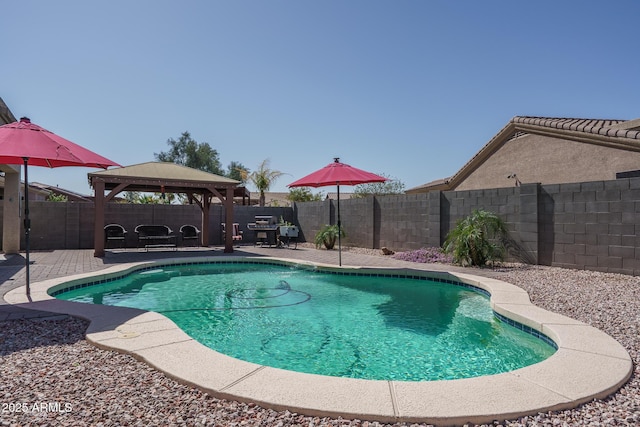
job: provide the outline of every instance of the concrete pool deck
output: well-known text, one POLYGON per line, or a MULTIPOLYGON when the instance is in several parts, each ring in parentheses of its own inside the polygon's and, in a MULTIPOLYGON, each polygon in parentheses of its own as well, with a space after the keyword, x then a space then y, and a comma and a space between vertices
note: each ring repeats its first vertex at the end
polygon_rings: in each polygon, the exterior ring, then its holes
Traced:
MULTIPOLYGON (((482 423, 550 410, 569 408, 590 400, 607 396, 619 388, 632 375, 632 362, 624 348, 606 334, 581 322, 532 306, 524 290, 494 278, 482 277, 463 269, 453 269, 449 266, 434 266, 443 271, 448 270, 460 280, 488 290, 492 294, 491 307, 498 313, 541 332, 552 338, 558 346, 558 351, 546 361, 508 373, 462 380, 422 382, 369 381, 304 374, 247 363, 215 352, 194 341, 162 315, 131 309, 73 303, 52 298, 45 292, 49 288, 70 280, 82 280, 88 277, 115 275, 167 254, 148 255, 126 253, 107 256, 101 267, 88 266, 85 272, 69 277, 47 278, 51 276, 71 274, 57 262, 57 273, 40 274, 36 271, 37 283, 32 283, 31 303, 24 294, 24 286, 17 286, 4 296, 13 309, 25 308, 43 313, 65 313, 91 320, 86 339, 98 346, 131 354, 180 381, 200 388, 216 396, 259 403, 264 406, 311 415, 324 415, 392 422, 402 421, 444 424, 482 423)), ((262 257, 270 255, 288 259, 309 260, 335 269, 336 252, 253 248, 241 248, 236 255, 262 257)), ((385 258, 343 253, 343 264, 384 269, 410 269, 418 273, 428 267, 385 258)), ((179 253, 178 257, 210 257, 219 260, 227 258, 220 251, 179 253)), ((101 262, 88 259, 89 264, 101 262)))

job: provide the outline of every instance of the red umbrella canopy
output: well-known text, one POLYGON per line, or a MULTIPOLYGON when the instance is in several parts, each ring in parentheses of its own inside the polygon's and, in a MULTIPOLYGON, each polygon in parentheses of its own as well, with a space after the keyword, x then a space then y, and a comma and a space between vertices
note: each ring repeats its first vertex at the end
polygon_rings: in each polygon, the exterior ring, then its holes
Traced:
POLYGON ((20 121, 0 126, 0 164, 24 164, 24 158, 28 159, 28 165, 49 167, 78 166, 93 167, 106 169, 110 166, 120 166, 119 164, 97 154, 57 135, 33 123, 27 118, 22 117, 20 121))
POLYGON ((387 181, 387 178, 362 170, 340 162, 339 158, 335 158, 333 162, 322 168, 288 185, 288 187, 302 187, 306 186, 314 188, 332 185, 356 185, 368 183, 383 182, 387 181))

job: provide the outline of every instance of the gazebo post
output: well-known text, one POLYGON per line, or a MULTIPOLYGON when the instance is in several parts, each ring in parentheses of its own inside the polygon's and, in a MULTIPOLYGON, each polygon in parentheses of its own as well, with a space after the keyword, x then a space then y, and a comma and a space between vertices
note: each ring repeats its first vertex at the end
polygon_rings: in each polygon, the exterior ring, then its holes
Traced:
POLYGON ((210 214, 211 198, 211 194, 207 192, 203 192, 201 210, 202 208, 202 222, 201 226, 202 230, 201 234, 202 244, 203 247, 209 247, 209 230, 210 214))
POLYGON ((233 210, 234 188, 228 187, 226 190, 224 201, 225 209, 225 227, 226 231, 225 236, 225 246, 224 253, 233 253, 233 210))
POLYGON ((99 179, 94 179, 93 183, 94 189, 94 257, 105 257, 105 237, 104 233, 105 219, 105 197, 104 199, 105 184, 103 180, 99 179))

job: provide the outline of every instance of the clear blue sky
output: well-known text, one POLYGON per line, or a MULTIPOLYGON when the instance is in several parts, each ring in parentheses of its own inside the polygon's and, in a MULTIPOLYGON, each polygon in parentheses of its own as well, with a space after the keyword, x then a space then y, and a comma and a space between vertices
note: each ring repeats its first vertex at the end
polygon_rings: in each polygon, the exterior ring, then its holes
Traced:
MULTIPOLYGON (((286 173, 271 191, 288 191, 286 185, 340 157, 344 163, 401 180, 407 189, 454 173, 515 116, 534 116, 621 119, 640 118, 640 31, 638 27, 640 1, 480 1, 276 0, 216 1, 212 0, 48 1, 21 0, 0 2, 0 33, 3 43, 0 65, 0 95, 16 117, 27 116, 38 124, 125 166, 154 160, 154 154, 168 149, 166 141, 188 130, 197 142, 207 142, 218 151, 223 167, 236 160, 252 170, 269 157, 272 168, 286 173)), ((29 178, 88 194, 87 168, 31 168, 29 178)))

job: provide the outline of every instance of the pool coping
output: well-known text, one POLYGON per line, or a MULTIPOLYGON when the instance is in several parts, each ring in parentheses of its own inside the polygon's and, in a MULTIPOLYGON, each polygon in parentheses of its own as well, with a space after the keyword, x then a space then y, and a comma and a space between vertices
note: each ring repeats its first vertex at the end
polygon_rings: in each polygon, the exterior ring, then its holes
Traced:
POLYGON ((276 257, 217 256, 171 259, 121 264, 98 271, 42 281, 31 285, 31 302, 20 287, 8 292, 4 298, 9 303, 27 308, 67 314, 89 320, 86 339, 97 347, 129 354, 180 382, 194 386, 216 397, 256 403, 262 406, 314 416, 327 416, 385 422, 423 422, 439 425, 474 423, 480 424, 554 410, 568 409, 597 398, 604 398, 619 389, 631 376, 633 369, 631 358, 623 346, 603 332, 582 322, 542 309, 532 304, 526 291, 503 281, 464 273, 421 270, 409 268, 337 266, 276 257), (413 382, 362 380, 299 373, 246 362, 216 352, 195 341, 163 315, 136 309, 77 303, 55 299, 47 292, 64 284, 110 279, 147 266, 227 261, 256 262, 273 262, 314 267, 336 272, 354 269, 361 272, 435 277, 462 282, 491 293, 491 307, 498 314, 544 334, 556 343, 558 350, 545 361, 503 374, 456 380, 413 382))

